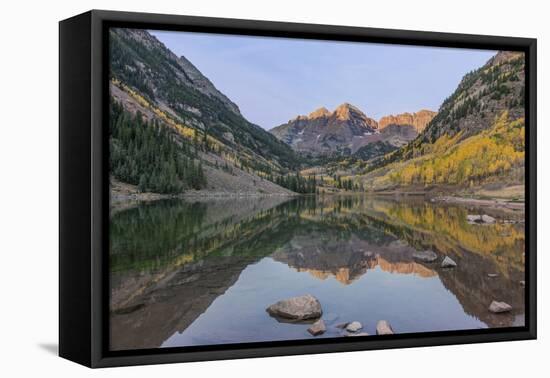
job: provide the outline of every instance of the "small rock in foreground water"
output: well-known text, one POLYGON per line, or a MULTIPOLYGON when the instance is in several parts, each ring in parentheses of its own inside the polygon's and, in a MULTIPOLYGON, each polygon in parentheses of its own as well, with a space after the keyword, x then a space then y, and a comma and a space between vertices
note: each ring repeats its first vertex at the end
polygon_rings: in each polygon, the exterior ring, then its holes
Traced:
POLYGON ((489 311, 493 313, 503 313, 508 312, 512 310, 512 306, 504 302, 492 301, 492 302, 489 307, 489 311))
POLYGON ((457 266, 456 262, 451 259, 450 257, 446 256, 442 262, 441 265, 442 268, 453 268, 457 266))
POLYGON ((363 328, 363 327, 361 323, 357 321, 353 321, 346 326, 346 330, 350 332, 357 332, 363 328))
POLYGON ((308 327, 308 332, 314 336, 320 335, 326 332, 326 327, 324 321, 321 319, 317 321, 309 328, 308 327))
POLYGON ((385 320, 379 320, 376 327, 376 334, 379 335, 387 335, 394 334, 394 332, 390 324, 385 320))
POLYGON ((343 329, 346 328, 349 323, 350 322, 345 322, 337 324, 334 326, 337 328, 343 329))

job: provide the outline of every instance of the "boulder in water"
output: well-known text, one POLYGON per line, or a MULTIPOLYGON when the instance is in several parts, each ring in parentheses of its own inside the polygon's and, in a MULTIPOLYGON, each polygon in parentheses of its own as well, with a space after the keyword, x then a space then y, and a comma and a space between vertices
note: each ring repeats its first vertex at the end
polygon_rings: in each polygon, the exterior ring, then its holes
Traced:
POLYGON ((303 320, 320 318, 322 314, 322 310, 320 302, 313 295, 307 294, 305 295, 291 298, 279 301, 270 306, 265 310, 271 315, 277 317, 293 320, 303 320))

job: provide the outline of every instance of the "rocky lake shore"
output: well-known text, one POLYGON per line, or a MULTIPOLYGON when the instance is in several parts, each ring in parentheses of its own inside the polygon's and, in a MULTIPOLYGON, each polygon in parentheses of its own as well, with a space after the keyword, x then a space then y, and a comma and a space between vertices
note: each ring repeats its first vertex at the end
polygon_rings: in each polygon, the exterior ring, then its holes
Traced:
MULTIPOLYGON (((319 336, 324 334, 330 328, 335 331, 342 337, 347 337, 370 336, 370 334, 362 331, 364 327, 360 321, 352 320, 337 323, 339 315, 331 313, 324 315, 320 301, 314 296, 310 294, 294 297, 281 300, 269 306, 266 310, 267 313, 281 323, 307 323, 312 325, 306 331, 313 336, 319 336)), ((487 312, 494 314, 503 314, 511 312, 513 307, 507 303, 502 301, 494 300, 487 306, 487 312)), ((383 336, 392 335, 396 333, 390 323, 386 320, 380 320, 376 322, 376 336, 383 336)), ((441 268, 455 268, 457 265, 453 260, 446 256, 441 263, 441 268)), ((432 262, 436 260, 432 259, 426 260, 420 257, 420 260, 427 262, 432 262)), ((430 255, 431 251, 427 251, 424 255, 430 255)))

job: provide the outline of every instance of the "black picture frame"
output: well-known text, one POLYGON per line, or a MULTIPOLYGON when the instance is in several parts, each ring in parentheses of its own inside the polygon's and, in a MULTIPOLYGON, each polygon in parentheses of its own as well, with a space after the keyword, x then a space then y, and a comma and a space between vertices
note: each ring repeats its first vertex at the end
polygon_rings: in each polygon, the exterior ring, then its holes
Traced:
POLYGON ((59 356, 90 367, 102 367, 303 354, 520 340, 536 339, 536 60, 536 39, 336 26, 199 17, 94 10, 59 22, 59 187, 59 356), (108 99, 108 28, 117 26, 151 29, 246 35, 429 46, 522 51, 526 58, 526 228, 525 307, 525 327, 421 333, 360 338, 323 339, 122 351, 108 351, 108 250, 109 204, 107 119, 108 99))

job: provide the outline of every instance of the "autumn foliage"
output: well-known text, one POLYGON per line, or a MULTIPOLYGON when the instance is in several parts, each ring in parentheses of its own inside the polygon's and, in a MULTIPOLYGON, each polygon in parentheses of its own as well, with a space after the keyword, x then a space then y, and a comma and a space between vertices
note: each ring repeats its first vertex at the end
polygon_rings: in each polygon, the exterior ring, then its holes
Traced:
POLYGON ((495 121, 491 128, 469 138, 462 140, 463 135, 459 133, 452 137, 442 136, 431 146, 430 153, 403 163, 394 165, 391 169, 389 175, 390 182, 395 185, 432 184, 472 185, 491 176, 505 175, 513 169, 524 165, 525 155, 525 123, 523 118, 510 121, 507 112, 503 112, 495 121))

